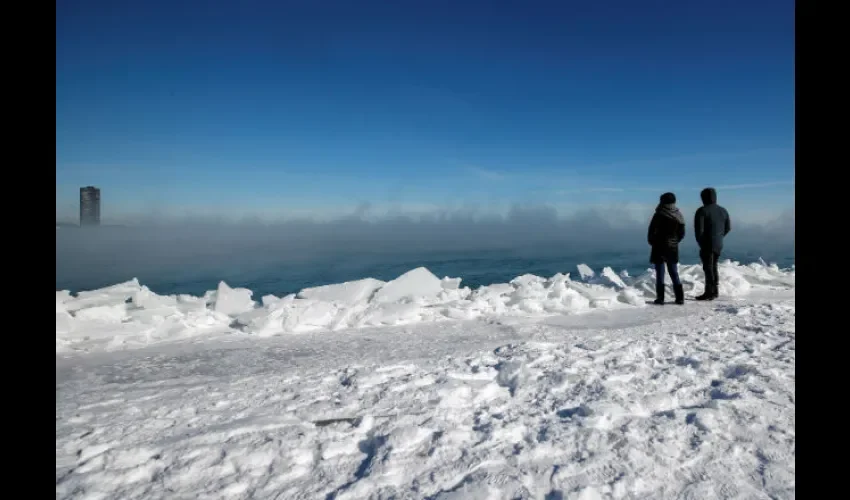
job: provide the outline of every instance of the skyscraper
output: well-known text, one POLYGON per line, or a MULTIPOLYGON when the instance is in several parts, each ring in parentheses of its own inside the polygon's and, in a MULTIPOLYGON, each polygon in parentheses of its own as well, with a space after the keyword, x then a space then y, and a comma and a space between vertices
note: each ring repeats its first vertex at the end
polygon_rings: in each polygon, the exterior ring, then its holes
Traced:
POLYGON ((80 226, 95 226, 100 225, 100 189, 92 186, 89 186, 80 188, 80 226))

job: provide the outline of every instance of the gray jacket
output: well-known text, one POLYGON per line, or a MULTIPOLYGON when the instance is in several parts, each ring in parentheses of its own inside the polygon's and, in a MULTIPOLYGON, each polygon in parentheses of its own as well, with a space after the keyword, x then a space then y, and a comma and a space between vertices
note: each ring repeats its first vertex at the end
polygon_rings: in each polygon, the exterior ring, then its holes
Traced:
POLYGON ((731 225, 730 218, 726 209, 716 203, 717 195, 714 188, 706 188, 701 193, 701 198, 704 205, 696 210, 694 221, 694 229, 695 237, 701 251, 711 251, 715 253, 720 253, 723 248, 724 237, 731 231, 731 225))

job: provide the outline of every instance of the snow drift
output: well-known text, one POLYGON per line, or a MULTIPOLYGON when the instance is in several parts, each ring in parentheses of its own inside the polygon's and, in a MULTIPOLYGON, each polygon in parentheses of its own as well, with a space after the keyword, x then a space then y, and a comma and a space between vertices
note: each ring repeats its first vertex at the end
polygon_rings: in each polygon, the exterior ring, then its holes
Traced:
MULTIPOLYGON (((258 305, 249 289, 229 287, 224 281, 201 297, 185 295, 157 295, 136 280, 74 295, 65 290, 56 292, 56 352, 71 350, 113 350, 196 336, 237 333, 265 336, 458 319, 469 320, 506 316, 550 315, 576 314, 592 310, 643 307, 654 297, 654 269, 634 278, 607 267, 598 275, 588 266, 580 264, 577 280, 568 273, 545 278, 532 275, 519 276, 508 283, 484 286, 474 290, 461 286, 461 278, 439 278, 422 266, 387 282, 369 278, 352 282, 309 288, 281 298, 272 295, 264 296, 258 305)), ((720 292, 723 296, 742 296, 754 290, 790 289, 795 287, 795 267, 784 269, 761 262, 745 265, 727 260, 718 266, 721 277, 720 292)), ((680 266, 680 274, 687 296, 697 295, 704 290, 702 269, 697 265, 680 266)))

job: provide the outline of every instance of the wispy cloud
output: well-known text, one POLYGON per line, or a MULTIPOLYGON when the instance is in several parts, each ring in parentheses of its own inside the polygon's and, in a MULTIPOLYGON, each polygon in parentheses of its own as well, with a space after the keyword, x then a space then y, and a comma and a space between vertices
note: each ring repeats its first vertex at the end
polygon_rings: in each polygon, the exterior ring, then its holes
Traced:
MULTIPOLYGON (((663 188, 656 186, 631 186, 629 187, 593 187, 565 190, 558 190, 553 193, 557 195, 563 195, 585 193, 614 193, 637 192, 657 192, 663 188)), ((795 180, 781 180, 765 182, 722 185, 716 185, 710 186, 720 190, 735 190, 758 189, 773 187, 795 185, 795 180)), ((700 191, 708 186, 669 186, 664 189, 678 191, 700 191)))
POLYGON ((780 147, 778 148, 757 148, 735 151, 705 152, 698 152, 672 156, 652 158, 642 158, 597 165, 588 165, 581 167, 581 170, 599 168, 651 166, 658 165, 664 165, 672 163, 677 164, 686 165, 691 162, 741 160, 750 157, 762 157, 769 154, 794 153, 794 148, 780 147))
POLYGON ((584 193, 619 193, 627 191, 623 188, 613 187, 591 187, 587 188, 574 189, 566 190, 562 190, 556 191, 556 194, 561 195, 575 194, 584 193))
POLYGON ((756 183, 737 184, 729 185, 725 185, 713 186, 717 189, 731 190, 746 189, 757 189, 771 187, 782 186, 795 185, 795 180, 789 181, 779 181, 756 183))
MULTIPOLYGON (((614 171, 667 168, 682 169, 692 168, 698 164, 725 164, 733 162, 740 164, 748 164, 752 162, 789 161, 793 162, 794 146, 790 147, 756 148, 728 151, 695 152, 670 156, 635 158, 603 163, 583 163, 567 160, 562 161, 547 167, 527 167, 528 174, 523 174, 523 178, 536 177, 549 184, 555 182, 568 183, 582 177, 588 179, 592 178, 597 182, 605 182, 603 176, 617 175, 614 171)), ((638 188, 628 187, 628 191, 655 190, 657 188, 638 188)))
POLYGON ((503 173, 496 171, 479 167, 473 166, 467 166, 466 170, 475 175, 483 179, 494 181, 502 181, 506 179, 507 175, 503 173))

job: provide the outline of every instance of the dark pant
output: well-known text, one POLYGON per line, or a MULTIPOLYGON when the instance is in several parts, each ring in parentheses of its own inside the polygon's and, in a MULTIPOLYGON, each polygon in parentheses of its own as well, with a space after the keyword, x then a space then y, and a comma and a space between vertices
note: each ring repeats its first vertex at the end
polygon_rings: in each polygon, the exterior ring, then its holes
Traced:
POLYGON ((719 280, 718 267, 718 261, 720 256, 720 252, 714 252, 710 250, 701 250, 700 255, 705 275, 706 291, 712 290, 715 295, 718 291, 719 280))
POLYGON ((659 262, 655 264, 656 276, 656 284, 659 286, 663 285, 665 274, 665 265, 666 263, 666 268, 670 275, 672 283, 677 286, 681 284, 678 272, 677 264, 669 261, 665 262, 659 262))

